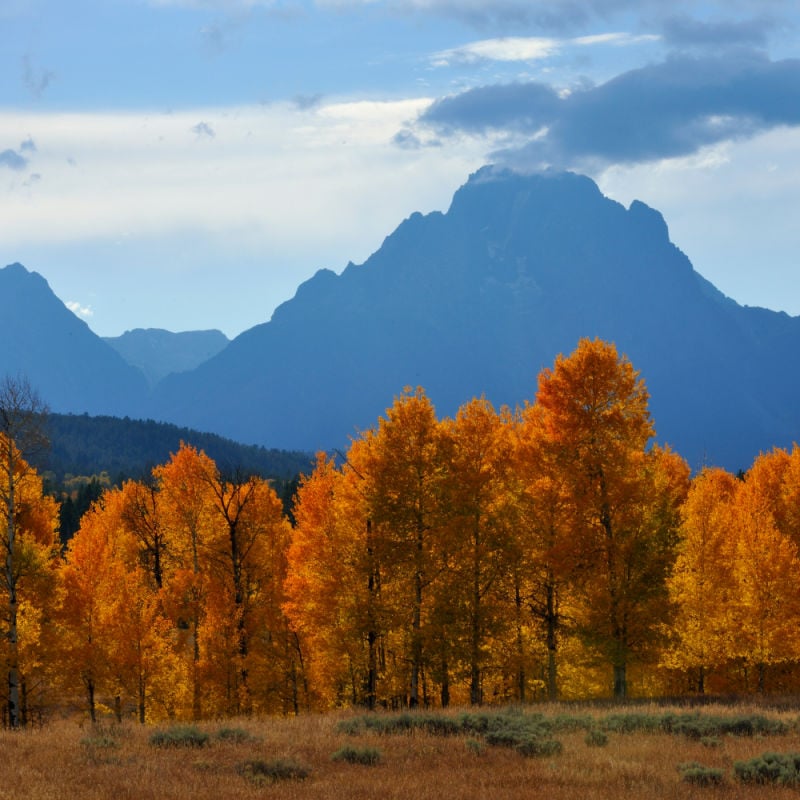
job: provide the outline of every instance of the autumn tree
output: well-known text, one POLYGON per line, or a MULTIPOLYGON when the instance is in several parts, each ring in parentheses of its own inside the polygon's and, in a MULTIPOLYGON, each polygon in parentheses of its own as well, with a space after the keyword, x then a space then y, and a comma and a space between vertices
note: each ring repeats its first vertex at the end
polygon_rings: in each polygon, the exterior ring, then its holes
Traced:
POLYGON ((288 635, 285 619, 282 615, 282 594, 290 532, 279 498, 266 481, 257 477, 225 479, 215 467, 203 473, 203 478, 209 490, 209 511, 212 530, 208 543, 210 575, 208 604, 216 603, 213 616, 220 624, 218 641, 223 647, 222 660, 228 667, 226 695, 229 712, 250 713, 254 707, 250 668, 258 664, 262 703, 265 695, 283 691, 274 675, 265 686, 266 675, 275 672, 279 654, 274 644, 288 635))
MULTIPOLYGON (((160 513, 160 526, 170 549, 173 568, 165 595, 167 610, 179 632, 188 630, 188 640, 184 643, 190 659, 189 676, 191 687, 192 718, 202 718, 201 656, 205 633, 204 627, 209 576, 209 551, 212 528, 211 515, 211 493, 207 478, 215 472, 214 462, 204 453, 182 443, 177 453, 173 454, 169 462, 153 469, 153 478, 158 489, 160 513)), ((179 643, 186 637, 178 636, 179 643)))
POLYGON ((781 503, 783 476, 788 465, 788 454, 783 450, 758 458, 744 480, 738 486, 730 522, 731 531, 729 557, 732 566, 734 590, 731 597, 732 628, 728 640, 730 655, 755 668, 758 692, 764 693, 767 668, 771 665, 794 661, 800 658, 800 636, 797 629, 797 619, 800 614, 800 599, 797 592, 796 577, 800 571, 797 543, 784 531, 786 510, 781 503))
MULTIPOLYGON (((574 516, 568 488, 569 484, 562 466, 560 445, 555 446, 547 436, 541 405, 529 404, 522 411, 515 429, 514 472, 516 489, 517 535, 520 551, 520 571, 515 588, 516 601, 525 604, 537 623, 543 628, 547 657, 546 679, 548 700, 556 700, 558 696, 558 650, 565 622, 564 604, 569 578, 579 566, 579 553, 570 534, 574 516)), ((524 679, 520 682, 520 692, 524 700, 525 684, 524 679)))
MULTIPOLYGON (((433 606, 431 588, 443 569, 441 542, 443 531, 441 496, 444 458, 442 434, 433 406, 422 389, 407 389, 379 421, 377 429, 370 438, 365 466, 369 477, 365 487, 370 516, 375 534, 393 554, 389 578, 396 589, 396 612, 405 616, 408 641, 407 659, 409 666, 408 701, 411 707, 417 707, 422 700, 421 681, 426 663, 426 641, 430 644, 430 617, 433 606)), ((441 664, 443 676, 450 668, 441 664)))
POLYGON ((605 652, 613 668, 614 697, 627 696, 627 665, 634 654, 643 652, 652 642, 667 611, 665 578, 673 557, 678 505, 688 482, 688 469, 677 456, 667 451, 645 449, 654 432, 648 409, 648 396, 644 383, 627 358, 619 356, 614 346, 600 340, 582 339, 571 357, 558 356, 553 368, 540 373, 536 403, 540 406, 545 438, 565 482, 573 514, 571 534, 582 564, 579 589, 583 600, 583 630, 588 640, 605 652))
POLYGON ((452 627, 453 646, 462 638, 464 645, 458 655, 467 664, 470 703, 478 704, 483 701, 483 672, 491 657, 490 644, 492 637, 499 638, 506 618, 502 582, 519 554, 514 537, 514 506, 511 487, 512 421, 508 413, 498 414, 485 398, 473 400, 460 408, 454 419, 442 421, 442 431, 447 440, 447 464, 442 492, 442 509, 446 533, 443 542, 446 549, 445 569, 438 587, 440 605, 448 609, 452 627))
POLYGON ((681 511, 680 540, 676 562, 666 584, 676 612, 670 627, 671 641, 661 658, 665 666, 694 674, 696 691, 701 694, 705 692, 708 673, 730 657, 728 644, 732 629, 731 607, 736 593, 733 574, 732 523, 733 504, 739 484, 735 476, 722 469, 706 468, 694 478, 681 511))
POLYGON ((22 524, 21 512, 41 501, 41 485, 28 459, 46 444, 43 423, 46 407, 26 379, 6 377, 0 383, 0 502, 2 506, 4 523, 1 543, 4 557, 3 586, 6 603, 6 622, 5 629, 8 688, 7 705, 7 716, 9 727, 18 728, 21 721, 18 623, 20 606, 19 587, 20 581, 32 568, 32 537, 22 524))

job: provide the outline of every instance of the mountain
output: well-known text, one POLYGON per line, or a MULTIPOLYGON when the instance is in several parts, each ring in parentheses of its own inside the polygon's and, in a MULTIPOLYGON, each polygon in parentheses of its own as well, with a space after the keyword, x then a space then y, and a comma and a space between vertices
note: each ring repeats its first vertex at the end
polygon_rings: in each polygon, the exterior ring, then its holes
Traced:
POLYGON ((228 338, 218 330, 195 331, 174 333, 163 329, 139 329, 129 330, 119 337, 103 337, 105 341, 120 354, 127 363, 139 369, 145 375, 151 388, 168 374, 191 370, 218 353, 229 343, 228 338))
POLYGON ((147 383, 140 371, 127 364, 117 352, 97 336, 56 297, 45 280, 38 273, 30 272, 18 262, 0 269, 0 295, 3 311, 0 321, 0 375, 24 375, 54 412, 103 413, 117 415, 134 414, 143 408, 147 394, 147 383))
POLYGON ((688 258, 670 241, 666 224, 660 213, 635 200, 628 209, 604 196, 589 178, 569 173, 519 174, 487 167, 474 174, 455 195, 447 213, 411 214, 363 265, 349 264, 340 275, 325 269, 300 286, 294 298, 277 308, 270 321, 244 332, 214 357, 190 372, 169 376, 155 389, 152 416, 275 447, 305 450, 345 446, 349 436, 374 423, 405 385, 422 385, 444 416, 474 396, 484 394, 494 403, 514 406, 534 398, 537 373, 560 353, 571 353, 580 337, 600 337, 614 342, 646 379, 659 440, 670 444, 696 468, 708 463, 745 469, 759 451, 800 439, 800 370, 795 369, 800 345, 800 319, 763 309, 742 307, 723 295, 694 270, 688 258))

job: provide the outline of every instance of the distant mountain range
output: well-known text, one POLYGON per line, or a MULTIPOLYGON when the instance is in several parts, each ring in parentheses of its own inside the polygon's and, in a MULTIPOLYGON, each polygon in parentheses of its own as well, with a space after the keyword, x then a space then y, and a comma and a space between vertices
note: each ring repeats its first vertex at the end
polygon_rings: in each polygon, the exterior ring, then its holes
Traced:
POLYGON ((169 374, 192 370, 225 348, 229 342, 228 338, 218 330, 195 331, 175 333, 161 329, 133 329, 117 337, 103 337, 105 341, 120 354, 127 363, 138 368, 144 375, 151 387, 169 374))
MULTIPOLYGON (((800 347, 800 317, 735 304, 702 277, 670 239, 661 214, 636 200, 628 209, 603 196, 591 179, 569 173, 522 175, 487 167, 474 174, 456 194, 447 213, 412 214, 363 265, 349 264, 340 276, 325 269, 300 286, 294 298, 277 308, 270 321, 246 331, 196 368, 165 376, 148 395, 145 379, 108 345, 93 334, 53 297, 42 278, 16 265, 0 271, 0 297, 7 291, 7 274, 28 286, 25 304, 15 304, 28 320, 28 336, 41 329, 54 342, 69 335, 87 351, 73 347, 72 357, 24 347, 16 361, 56 410, 120 413, 151 417, 222 434, 236 440, 301 451, 345 446, 350 435, 373 424, 406 385, 423 386, 443 417, 481 393, 496 404, 517 405, 534 398, 537 373, 561 352, 569 354, 583 335, 614 341, 646 379, 659 441, 671 443, 696 469, 706 463, 746 469, 759 451, 800 440, 800 372, 795 368, 800 347), (73 362, 93 365, 102 357, 115 368, 89 370, 96 376, 79 397, 60 390, 60 379, 42 380, 56 368, 68 372, 73 362)), ((8 347, 0 356, 0 371, 7 370, 8 347)))

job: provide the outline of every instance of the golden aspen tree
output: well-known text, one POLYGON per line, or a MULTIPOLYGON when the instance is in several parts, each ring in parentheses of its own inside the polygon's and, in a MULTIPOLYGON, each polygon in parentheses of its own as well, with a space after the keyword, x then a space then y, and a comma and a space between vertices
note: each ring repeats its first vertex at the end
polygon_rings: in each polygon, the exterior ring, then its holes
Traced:
POLYGON ((150 576, 140 565, 128 568, 120 561, 116 560, 111 563, 108 576, 115 589, 100 609, 102 622, 113 645, 107 652, 108 664, 116 694, 129 697, 135 705, 138 721, 143 724, 149 720, 171 715, 175 705, 171 694, 181 686, 171 646, 172 625, 163 612, 159 595, 150 585, 150 576))
MULTIPOLYGON (((520 573, 518 583, 519 604, 524 603, 543 630, 547 654, 546 682, 548 700, 556 700, 558 696, 558 649, 565 621, 564 602, 569 578, 579 565, 574 539, 569 535, 574 517, 565 474, 559 467, 559 449, 549 447, 542 418, 542 406, 528 404, 521 413, 517 422, 514 464, 517 492, 519 559, 520 573)), ((524 700, 525 684, 524 679, 520 682, 520 691, 524 700)))
POLYGON ((209 546, 211 531, 211 493, 205 477, 214 473, 214 462, 204 453, 182 443, 180 447, 167 464, 156 467, 152 472, 159 493, 161 523, 173 566, 172 572, 164 594, 165 608, 178 632, 177 641, 179 650, 189 662, 189 675, 191 698, 191 717, 196 720, 203 717, 201 675, 201 653, 205 646, 205 616, 207 595, 209 546))
POLYGON ((301 480, 293 509, 295 524, 289 549, 284 609, 300 639, 307 661, 308 674, 321 704, 330 707, 342 702, 346 694, 354 705, 361 701, 362 679, 358 617, 354 607, 360 591, 357 559, 353 559, 353 552, 364 537, 359 533, 366 529, 367 521, 362 504, 351 509, 352 516, 342 513, 344 476, 331 457, 319 452, 312 473, 301 480))
POLYGON ((644 383, 627 358, 619 356, 614 345, 598 340, 583 339, 570 357, 558 356, 553 368, 541 372, 536 401, 541 408, 542 426, 558 467, 564 477, 573 511, 572 535, 584 565, 580 585, 582 600, 582 626, 586 639, 605 653, 613 669, 613 696, 627 696, 627 667, 631 657, 650 647, 667 612, 665 579, 673 557, 675 510, 680 499, 679 472, 688 483, 688 470, 674 454, 645 450, 654 430, 648 409, 648 396, 644 383))
POLYGON ((375 532, 395 557, 386 567, 388 577, 396 591, 396 612, 404 616, 408 651, 404 658, 408 664, 408 703, 413 708, 425 701, 424 674, 431 631, 429 627, 433 596, 432 585, 442 570, 440 545, 443 533, 443 511, 441 505, 442 478, 444 467, 442 434, 433 406, 422 390, 407 389, 379 421, 377 429, 371 437, 365 462, 369 478, 366 482, 366 496, 375 532))
MULTIPOLYGON (((442 421, 443 435, 449 439, 447 450, 448 461, 443 491, 443 509, 449 533, 445 540, 447 556, 443 578, 439 583, 440 604, 448 609, 454 633, 459 632, 463 642, 460 657, 467 666, 470 704, 483 703, 483 671, 491 660, 489 641, 501 638, 506 616, 503 606, 502 584, 518 554, 514 534, 514 507, 511 490, 511 458, 513 449, 510 414, 498 414, 486 399, 473 400, 459 408, 455 419, 442 421)), ((447 703, 443 692, 442 706, 447 703)))
POLYGON ((676 613, 669 627, 670 643, 662 655, 662 663, 666 666, 693 675, 695 689, 700 695, 704 693, 709 672, 718 667, 730 656, 728 643, 731 632, 730 609, 735 593, 731 547, 732 508, 739 482, 731 473, 719 468, 704 470, 694 478, 681 511, 678 552, 675 564, 666 584, 676 613))
POLYGON ((101 509, 95 506, 83 516, 79 531, 70 539, 61 570, 61 579, 63 587, 63 599, 60 611, 61 633, 60 658, 65 685, 68 689, 78 682, 85 693, 90 721, 97 722, 97 695, 109 686, 108 655, 114 645, 103 625, 103 606, 109 602, 108 594, 112 589, 111 561, 113 554, 108 528, 104 523, 101 509))
POLYGON ((122 520, 127 530, 137 542, 140 554, 140 561, 152 578, 156 590, 163 588, 166 553, 165 533, 162 522, 158 488, 154 485, 149 485, 136 481, 126 481, 121 489, 122 505, 122 520))
MULTIPOLYGON (((278 497, 266 481, 257 477, 225 479, 215 467, 202 477, 209 487, 211 531, 209 542, 209 565, 210 581, 208 602, 219 604, 211 618, 222 624, 223 632, 231 622, 235 630, 232 640, 229 632, 215 638, 227 649, 221 653, 208 653, 208 659, 221 658, 228 666, 225 693, 228 713, 251 713, 267 701, 263 694, 254 702, 251 684, 251 667, 257 662, 264 668, 263 649, 268 650, 273 658, 279 657, 270 638, 286 634, 281 611, 286 549, 289 543, 290 529, 278 497)), ((274 680, 269 689, 270 695, 275 692, 274 680)))
POLYGON ((757 676, 757 691, 765 692, 766 671, 770 665, 797 660, 800 656, 800 638, 797 631, 797 619, 800 612, 800 598, 797 591, 797 576, 800 572, 800 562, 797 545, 779 529, 773 512, 774 488, 770 481, 764 481, 762 470, 766 465, 758 459, 751 479, 750 472, 738 487, 731 522, 733 534, 731 553, 734 588, 732 599, 732 615, 733 629, 730 633, 729 645, 732 656, 755 668, 757 676))
POLYGON ((42 448, 46 442, 43 430, 42 419, 47 409, 26 379, 7 377, 0 382, 0 503, 3 515, 3 527, 0 542, 3 560, 2 584, 5 609, 5 663, 8 687, 4 717, 11 728, 20 728, 22 720, 18 617, 20 608, 19 583, 22 576, 29 568, 25 551, 31 539, 20 525, 19 515, 21 503, 35 503, 36 486, 35 471, 24 457, 42 448))

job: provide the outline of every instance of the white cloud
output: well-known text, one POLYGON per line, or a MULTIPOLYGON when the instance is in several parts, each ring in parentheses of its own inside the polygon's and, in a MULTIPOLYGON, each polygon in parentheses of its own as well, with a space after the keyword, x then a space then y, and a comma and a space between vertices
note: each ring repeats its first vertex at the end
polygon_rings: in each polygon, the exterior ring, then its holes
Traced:
POLYGON ((464 137, 447 148, 399 148, 392 139, 431 102, 424 97, 392 102, 353 101, 324 103, 301 111, 294 103, 228 108, 199 108, 170 114, 120 113, 50 113, 0 112, 0 140, 19 140, 19 130, 29 132, 37 143, 37 169, 45 177, 31 193, 12 181, 0 184, 0 216, 4 221, 4 246, 8 249, 107 240, 131 241, 162 236, 189 235, 193 230, 226 242, 231 254, 240 246, 263 252, 265 262, 289 254, 295 261, 303 257, 316 268, 365 259, 403 218, 415 210, 446 209, 453 191, 483 162, 487 141, 464 137), (192 129, 200 118, 216 132, 215 138, 198 137, 192 129))
POLYGON ((65 301, 65 306, 77 316, 84 318, 91 318, 94 313, 90 305, 83 305, 76 301, 65 301))
POLYGON ((557 52, 560 47, 559 41, 554 39, 534 37, 510 37, 483 40, 459 47, 437 52, 431 59, 433 66, 449 66, 455 63, 471 63, 483 60, 503 61, 507 62, 541 60, 550 56, 557 52))
POLYGON ((659 41, 661 37, 656 35, 633 35, 627 32, 609 32, 595 35, 563 39, 540 37, 504 37, 481 40, 435 53, 430 60, 433 66, 444 67, 460 64, 471 64, 482 61, 513 62, 527 62, 548 59, 573 46, 584 47, 609 45, 620 47, 659 41))

